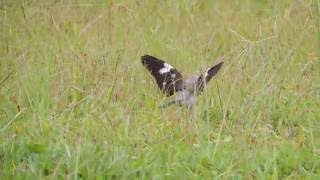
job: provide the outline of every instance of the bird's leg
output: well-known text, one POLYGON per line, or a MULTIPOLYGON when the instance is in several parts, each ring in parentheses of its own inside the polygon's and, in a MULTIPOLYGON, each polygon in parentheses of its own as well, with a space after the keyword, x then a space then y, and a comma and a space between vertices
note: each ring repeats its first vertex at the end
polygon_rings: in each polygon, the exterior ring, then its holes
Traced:
POLYGON ((173 104, 177 103, 177 101, 175 100, 171 100, 173 101, 170 101, 166 103, 159 106, 159 108, 165 108, 173 104))
POLYGON ((188 106, 188 118, 189 116, 190 120, 194 120, 195 118, 196 113, 195 112, 195 108, 193 104, 189 105, 188 106))

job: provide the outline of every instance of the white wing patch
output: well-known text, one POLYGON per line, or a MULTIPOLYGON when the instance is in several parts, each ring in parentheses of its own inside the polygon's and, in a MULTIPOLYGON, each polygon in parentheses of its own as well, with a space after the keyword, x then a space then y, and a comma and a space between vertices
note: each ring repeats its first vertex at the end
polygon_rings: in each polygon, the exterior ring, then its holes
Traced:
POLYGON ((170 64, 164 63, 164 67, 159 70, 159 73, 162 74, 170 72, 171 69, 174 69, 170 64))
POLYGON ((208 75, 208 72, 209 70, 208 68, 204 76, 205 77, 209 76, 208 75))

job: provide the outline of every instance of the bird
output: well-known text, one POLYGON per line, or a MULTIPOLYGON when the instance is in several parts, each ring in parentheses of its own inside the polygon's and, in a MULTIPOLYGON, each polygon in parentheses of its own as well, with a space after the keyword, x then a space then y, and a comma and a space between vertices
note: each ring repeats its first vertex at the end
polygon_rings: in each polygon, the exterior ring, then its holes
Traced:
POLYGON ((164 94, 169 97, 170 96, 175 95, 174 99, 159 107, 164 108, 174 104, 178 104, 180 106, 187 106, 188 108, 192 108, 196 101, 197 96, 201 94, 209 81, 216 75, 221 68, 224 62, 221 62, 209 68, 203 73, 199 75, 192 75, 185 79, 177 69, 165 61, 153 56, 149 55, 142 55, 141 58, 142 65, 149 71, 154 78, 157 85, 164 94))

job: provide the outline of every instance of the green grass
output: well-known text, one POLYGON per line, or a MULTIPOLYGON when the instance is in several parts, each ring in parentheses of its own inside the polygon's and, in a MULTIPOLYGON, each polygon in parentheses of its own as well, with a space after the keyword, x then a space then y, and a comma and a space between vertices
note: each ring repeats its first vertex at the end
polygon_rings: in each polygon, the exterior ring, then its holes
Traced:
POLYGON ((236 1, 105 1, 47 1, 6 1, 0 1, 0 179, 188 179, 201 178, 242 179, 320 179, 320 90, 319 1, 265 1, 244 0, 236 1), (187 109, 174 106, 164 109, 156 107, 167 100, 157 88, 151 76, 141 64, 140 55, 150 54, 167 60, 185 74, 203 70, 223 59, 224 67, 210 83, 206 91, 198 100, 193 120, 188 114, 187 109))

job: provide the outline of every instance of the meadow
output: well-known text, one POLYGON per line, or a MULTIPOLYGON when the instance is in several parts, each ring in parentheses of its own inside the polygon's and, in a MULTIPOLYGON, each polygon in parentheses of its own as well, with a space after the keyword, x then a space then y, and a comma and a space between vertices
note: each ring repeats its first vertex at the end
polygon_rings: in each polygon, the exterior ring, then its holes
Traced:
POLYGON ((30 0, 1 0, 0 5, 0 179, 320 179, 320 33, 320 0, 283 0, 279 1, 257 0, 224 0, 212 1, 190 0, 168 1, 121 0, 117 1, 71 0, 42 1, 30 0), (195 72, 200 73, 220 61, 225 61, 222 69, 208 85, 206 90, 199 98, 196 104, 194 118, 189 117, 188 108, 173 106, 163 109, 157 107, 168 100, 157 87, 155 81, 141 63, 140 56, 150 54, 168 61, 185 75, 195 72))

